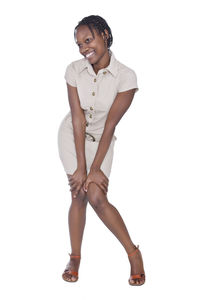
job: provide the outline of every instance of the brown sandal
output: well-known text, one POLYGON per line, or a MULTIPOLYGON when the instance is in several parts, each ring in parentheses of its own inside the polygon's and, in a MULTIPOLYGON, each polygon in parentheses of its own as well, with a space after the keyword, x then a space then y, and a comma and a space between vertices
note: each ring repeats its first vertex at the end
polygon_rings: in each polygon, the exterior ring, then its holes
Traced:
MULTIPOLYGON (((130 285, 139 286, 144 284, 145 282, 145 274, 143 273, 139 274, 137 274, 131 275, 128 281, 130 285), (133 279, 144 279, 144 282, 140 284, 141 283, 131 283, 130 280, 133 279)), ((139 250, 139 244, 134 251, 127 255, 129 256, 129 257, 134 255, 136 252, 137 251, 139 250)))
MULTIPOLYGON (((65 281, 72 282, 76 282, 78 279, 78 272, 74 270, 70 270, 70 269, 66 267, 66 268, 63 273, 62 276, 62 277, 65 281), (72 277, 76 277, 76 280, 69 280, 69 277, 65 276, 65 274, 69 274, 74 276, 72 277)), ((69 253, 67 254, 69 254, 71 258, 80 258, 81 260, 81 256, 79 255, 72 255, 69 253)))

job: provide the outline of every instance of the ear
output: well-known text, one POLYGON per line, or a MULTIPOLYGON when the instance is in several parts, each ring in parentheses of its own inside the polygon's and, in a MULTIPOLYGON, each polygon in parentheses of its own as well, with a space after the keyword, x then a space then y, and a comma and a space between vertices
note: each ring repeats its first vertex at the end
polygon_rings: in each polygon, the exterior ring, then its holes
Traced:
POLYGON ((105 40, 109 38, 109 34, 106 28, 103 33, 102 31, 101 34, 104 40, 105 40))
POLYGON ((105 29, 104 32, 107 39, 109 38, 109 34, 107 29, 105 29))

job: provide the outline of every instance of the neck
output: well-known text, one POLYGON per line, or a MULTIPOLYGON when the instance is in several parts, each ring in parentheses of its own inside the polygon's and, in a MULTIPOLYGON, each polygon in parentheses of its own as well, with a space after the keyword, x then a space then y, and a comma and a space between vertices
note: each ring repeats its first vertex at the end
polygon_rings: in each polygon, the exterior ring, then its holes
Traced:
POLYGON ((105 53, 100 59, 97 63, 93 64, 92 65, 93 68, 95 73, 97 74, 99 70, 105 68, 110 64, 111 54, 109 50, 108 49, 105 53))

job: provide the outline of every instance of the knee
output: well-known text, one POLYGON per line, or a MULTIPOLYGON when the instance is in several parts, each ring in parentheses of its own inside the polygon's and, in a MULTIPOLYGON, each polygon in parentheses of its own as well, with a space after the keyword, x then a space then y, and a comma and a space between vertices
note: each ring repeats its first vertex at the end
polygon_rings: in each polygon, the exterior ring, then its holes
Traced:
POLYGON ((85 207, 86 206, 88 202, 88 198, 86 193, 84 192, 82 188, 78 191, 80 192, 76 195, 76 198, 74 198, 75 191, 73 191, 71 192, 72 204, 77 206, 81 208, 81 207, 85 207))
MULTIPOLYGON (((81 208, 82 207, 86 206, 88 202, 87 194, 83 189, 83 187, 81 187, 78 193, 75 198, 74 196, 76 193, 76 191, 75 190, 71 191, 71 194, 72 204, 77 206, 81 208)), ((68 181, 72 175, 71 174, 67 174, 68 178, 68 181)))
POLYGON ((105 195, 102 190, 98 186, 96 183, 91 182, 88 187, 87 195, 88 199, 88 200, 90 204, 96 211, 101 212, 103 211, 107 203, 107 199, 105 195))

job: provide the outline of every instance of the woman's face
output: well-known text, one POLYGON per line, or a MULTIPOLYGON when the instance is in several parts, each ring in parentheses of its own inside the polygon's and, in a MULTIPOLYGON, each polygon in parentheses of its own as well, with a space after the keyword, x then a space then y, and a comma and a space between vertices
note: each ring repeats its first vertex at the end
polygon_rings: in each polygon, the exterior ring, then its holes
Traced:
POLYGON ((99 34, 97 32, 95 29, 93 29, 94 33, 94 39, 87 25, 81 25, 81 26, 77 28, 75 35, 76 43, 77 44, 79 48, 79 52, 92 64, 97 64, 99 60, 103 57, 106 52, 108 52, 107 43, 108 33, 106 29, 105 31, 105 37, 103 33, 99 34), (88 56, 86 55, 91 54, 88 56))

